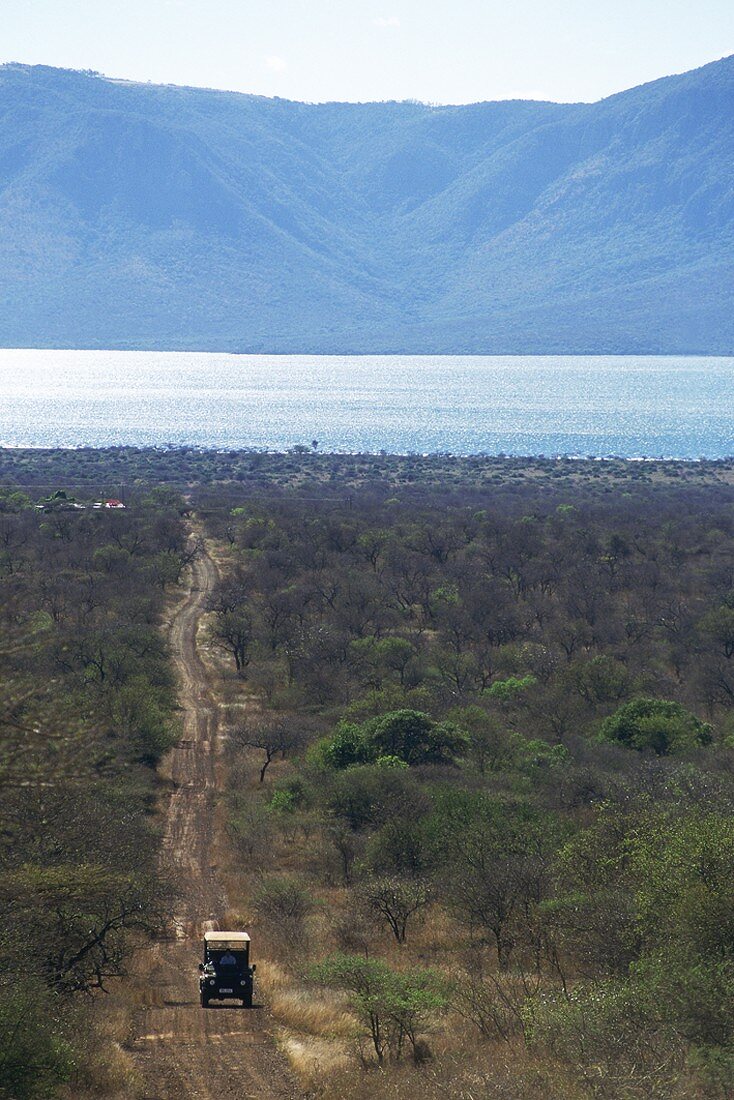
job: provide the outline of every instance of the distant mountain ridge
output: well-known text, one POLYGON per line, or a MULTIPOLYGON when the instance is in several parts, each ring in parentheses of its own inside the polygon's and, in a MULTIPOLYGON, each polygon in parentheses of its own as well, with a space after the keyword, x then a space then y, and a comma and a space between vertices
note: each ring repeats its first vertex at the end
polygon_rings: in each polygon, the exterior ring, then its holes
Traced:
POLYGON ((506 353, 734 353, 734 57, 682 75, 665 78, 589 105, 510 101, 449 108, 400 103, 310 105, 227 92, 121 82, 83 73, 19 65, 0 66, 0 345, 305 352, 506 353))

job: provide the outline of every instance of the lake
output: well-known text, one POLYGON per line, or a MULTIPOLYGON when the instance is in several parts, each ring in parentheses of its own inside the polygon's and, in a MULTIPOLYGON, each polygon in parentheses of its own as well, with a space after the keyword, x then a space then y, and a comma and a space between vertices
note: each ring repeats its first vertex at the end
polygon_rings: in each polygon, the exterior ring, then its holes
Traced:
POLYGON ((10 350, 0 350, 0 445, 44 447, 189 445, 219 449, 251 448, 281 450, 318 440, 320 450, 354 452, 438 452, 528 455, 616 455, 628 457, 721 457, 734 455, 734 358, 713 357, 405 356, 287 356, 162 352, 10 350))

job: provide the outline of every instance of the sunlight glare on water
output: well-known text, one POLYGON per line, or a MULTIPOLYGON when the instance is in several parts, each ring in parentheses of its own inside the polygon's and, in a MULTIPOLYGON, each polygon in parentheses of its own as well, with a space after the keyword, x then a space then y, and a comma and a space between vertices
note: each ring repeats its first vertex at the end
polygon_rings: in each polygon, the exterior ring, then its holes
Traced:
POLYGON ((0 444, 16 446, 150 446, 187 445, 220 449, 250 448, 280 450, 317 440, 321 451, 499 453, 518 455, 559 454, 722 458, 734 454, 734 359, 721 357, 283 356, 195 353, 21 350, 0 350, 0 444))

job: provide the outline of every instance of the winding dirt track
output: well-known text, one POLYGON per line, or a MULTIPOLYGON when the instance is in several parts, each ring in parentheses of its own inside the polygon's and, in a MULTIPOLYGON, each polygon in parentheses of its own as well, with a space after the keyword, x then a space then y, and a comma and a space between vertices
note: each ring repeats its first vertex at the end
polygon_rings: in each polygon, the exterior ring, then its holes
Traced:
POLYGON ((222 921, 226 902, 212 866, 215 798, 217 789, 218 709, 208 684, 206 671, 197 648, 197 629, 209 591, 219 576, 214 562, 205 552, 193 563, 189 591, 170 624, 169 645, 179 673, 179 698, 183 713, 183 734, 170 759, 173 789, 167 811, 163 858, 180 892, 179 911, 173 917, 171 939, 155 946, 146 975, 152 1002, 142 1010, 133 1048, 144 1085, 144 1100, 184 1100, 188 1098, 294 1098, 302 1096, 275 1045, 263 1006, 245 1010, 226 1003, 203 1010, 198 1003, 198 972, 202 933, 208 921, 222 921))

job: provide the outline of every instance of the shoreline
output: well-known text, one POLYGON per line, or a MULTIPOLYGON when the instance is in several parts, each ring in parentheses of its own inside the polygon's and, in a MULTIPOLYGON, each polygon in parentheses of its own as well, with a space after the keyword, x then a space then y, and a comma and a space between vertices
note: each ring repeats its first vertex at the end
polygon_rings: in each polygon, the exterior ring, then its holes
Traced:
POLYGON ((132 443, 100 445, 82 443, 54 445, 4 442, 0 442, 0 453, 67 454, 164 455, 252 457, 291 457, 327 460, 337 458, 377 459, 384 461, 395 459, 435 460, 452 462, 475 461, 499 462, 584 463, 631 463, 701 465, 726 465, 734 463, 734 453, 720 456, 700 455, 696 457, 672 455, 571 453, 494 452, 486 451, 464 452, 440 451, 335 450, 314 449, 302 443, 286 448, 203 446, 191 443, 164 445, 140 445, 132 443))
POLYGON ((185 448, 118 448, 0 448, 0 489, 9 494, 17 490, 45 501, 47 494, 63 489, 82 499, 103 494, 127 502, 147 486, 162 486, 185 495, 192 490, 224 489, 232 496, 273 497, 292 492, 320 497, 338 494, 346 500, 354 493, 366 492, 378 498, 413 497, 430 492, 471 497, 491 493, 510 495, 524 486, 534 486, 539 494, 568 495, 584 486, 595 494, 609 494, 610 501, 635 488, 670 491, 686 486, 708 490, 717 487, 729 492, 734 486, 734 457, 685 459, 547 456, 417 454, 319 453, 306 448, 284 451, 224 450, 185 448))

